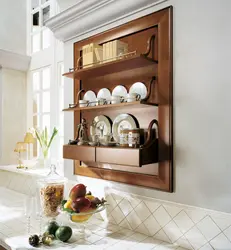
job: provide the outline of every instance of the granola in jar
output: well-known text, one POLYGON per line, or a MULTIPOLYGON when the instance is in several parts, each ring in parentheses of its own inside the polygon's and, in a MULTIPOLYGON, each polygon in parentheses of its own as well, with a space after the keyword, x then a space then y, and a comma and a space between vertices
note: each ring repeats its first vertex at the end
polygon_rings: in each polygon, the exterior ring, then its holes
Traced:
POLYGON ((44 178, 38 179, 38 184, 40 196, 41 206, 42 204, 42 211, 45 217, 51 217, 55 218, 59 213, 59 207, 61 204, 64 197, 64 189, 67 178, 64 177, 59 175, 56 171, 56 169, 55 165, 51 165, 49 174, 44 178))
POLYGON ((59 214, 58 209, 63 199, 64 191, 64 185, 60 184, 55 184, 57 185, 49 185, 44 187, 40 189, 41 203, 42 201, 43 211, 44 215, 48 217, 55 217, 59 214))

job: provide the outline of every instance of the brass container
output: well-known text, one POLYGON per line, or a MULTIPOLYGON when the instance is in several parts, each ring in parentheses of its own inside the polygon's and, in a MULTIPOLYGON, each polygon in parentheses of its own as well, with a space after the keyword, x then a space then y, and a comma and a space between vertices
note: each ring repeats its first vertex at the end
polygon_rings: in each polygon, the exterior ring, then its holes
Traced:
POLYGON ((140 146, 140 129, 136 128, 138 129, 129 129, 128 132, 128 146, 134 148, 136 148, 140 146))

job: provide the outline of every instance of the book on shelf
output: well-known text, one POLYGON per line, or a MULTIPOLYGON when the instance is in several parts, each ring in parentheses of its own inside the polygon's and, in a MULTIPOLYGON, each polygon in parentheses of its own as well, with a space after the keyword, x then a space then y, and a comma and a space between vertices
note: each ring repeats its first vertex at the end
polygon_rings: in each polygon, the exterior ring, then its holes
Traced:
POLYGON ((82 68, 87 67, 93 66, 93 64, 98 63, 102 60, 103 47, 102 46, 95 43, 91 43, 82 47, 82 48, 83 66, 84 67, 82 68))
POLYGON ((103 48, 95 48, 95 52, 97 63, 101 63, 101 62, 103 59, 103 48))
POLYGON ((104 43, 102 48, 103 50, 103 56, 102 56, 104 61, 102 62, 106 63, 118 59, 115 57, 119 57, 117 56, 122 55, 128 52, 128 44, 119 40, 115 40, 113 41, 109 41, 111 42, 104 43))
POLYGON ((112 56, 114 57, 118 57, 116 56, 122 55, 128 52, 128 44, 119 40, 114 40, 113 43, 112 56))
POLYGON ((106 60, 106 44, 104 42, 103 47, 103 60, 106 60))

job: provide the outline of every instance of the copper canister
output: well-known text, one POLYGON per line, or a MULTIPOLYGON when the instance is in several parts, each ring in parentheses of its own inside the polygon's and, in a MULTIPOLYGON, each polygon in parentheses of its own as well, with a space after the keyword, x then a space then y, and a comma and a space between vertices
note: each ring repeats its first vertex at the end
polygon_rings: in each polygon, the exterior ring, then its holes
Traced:
POLYGON ((129 129, 128 132, 128 146, 134 148, 136 148, 140 146, 140 129, 136 128, 138 129, 129 129))

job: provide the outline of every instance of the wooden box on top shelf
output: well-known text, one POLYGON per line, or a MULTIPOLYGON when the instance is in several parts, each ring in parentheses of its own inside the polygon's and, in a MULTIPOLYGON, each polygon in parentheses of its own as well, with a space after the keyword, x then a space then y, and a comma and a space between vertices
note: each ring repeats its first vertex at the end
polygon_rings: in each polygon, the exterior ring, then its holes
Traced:
POLYGON ((151 81, 155 76, 155 80, 152 86, 150 97, 146 101, 147 105, 141 102, 137 102, 132 105, 124 104, 114 105, 97 108, 74 108, 74 125, 75 129, 83 117, 90 123, 95 116, 102 115, 109 117, 113 121, 118 114, 126 113, 131 115, 136 118, 140 128, 144 130, 145 135, 150 123, 155 118, 158 122, 158 127, 156 133, 158 138, 156 146, 146 147, 150 150, 134 149, 91 147, 83 147, 64 145, 64 158, 79 159, 74 161, 75 170, 75 174, 93 177, 135 185, 159 189, 170 192, 173 192, 173 180, 172 127, 172 104, 173 100, 172 87, 172 6, 165 9, 130 22, 110 30, 74 44, 74 72, 63 74, 69 77, 73 77, 74 81, 74 98, 82 88, 86 91, 91 90, 96 93, 103 88, 108 88, 111 92, 118 85, 124 85, 128 91, 134 82, 143 82, 148 89, 151 81), (81 50, 83 46, 92 43, 102 45, 106 43, 117 39, 128 44, 128 52, 136 51, 135 56, 103 63, 91 67, 83 68, 80 67, 81 50))

